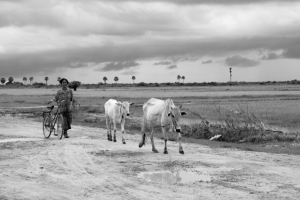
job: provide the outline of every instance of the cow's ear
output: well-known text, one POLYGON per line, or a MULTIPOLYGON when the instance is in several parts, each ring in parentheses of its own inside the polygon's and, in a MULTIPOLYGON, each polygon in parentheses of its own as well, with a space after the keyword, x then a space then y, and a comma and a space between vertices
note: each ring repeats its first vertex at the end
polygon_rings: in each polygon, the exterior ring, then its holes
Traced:
POLYGON ((187 112, 181 111, 181 115, 187 115, 187 112))
POLYGON ((129 105, 132 105, 136 103, 130 102, 129 105))
POLYGON ((118 102, 117 101, 116 105, 121 106, 122 106, 122 104, 118 102))

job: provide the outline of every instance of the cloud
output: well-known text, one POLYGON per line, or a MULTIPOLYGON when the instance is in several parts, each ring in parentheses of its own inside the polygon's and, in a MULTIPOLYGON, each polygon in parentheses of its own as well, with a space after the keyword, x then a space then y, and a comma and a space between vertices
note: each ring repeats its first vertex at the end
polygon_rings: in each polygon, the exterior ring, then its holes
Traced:
POLYGON ((283 52, 283 57, 287 58, 300 59, 300 39, 299 41, 290 47, 286 49, 287 50, 283 52))
POLYGON ((161 61, 157 63, 152 64, 155 65, 168 65, 172 64, 172 61, 161 61))
POLYGON ((134 75, 138 74, 137 70, 135 69, 131 69, 131 70, 123 72, 120 74, 127 75, 134 75))
MULTIPOLYGON (((131 61, 136 60, 167 59, 179 62, 193 59, 200 59, 205 56, 212 56, 216 57, 227 56, 231 54, 239 54, 239 52, 255 51, 262 49, 272 52, 277 51, 283 51, 283 58, 300 58, 300 38, 290 38, 283 40, 277 37, 254 37, 252 38, 240 38, 236 39, 218 38, 202 40, 196 39, 186 39, 174 41, 170 40, 163 41, 159 40, 141 41, 139 43, 129 42, 126 44, 118 44, 86 47, 78 46, 74 43, 67 48, 55 49, 33 52, 8 52, 0 53, 0 62, 1 76, 21 76, 29 74, 43 73, 46 74, 51 73, 57 69, 62 68, 73 68, 93 66, 97 66, 104 63, 113 63, 102 70, 121 69, 133 67, 137 67, 137 63, 131 61), (121 63, 125 62, 124 67, 121 63)), ((235 63, 231 61, 239 58, 228 58, 228 64, 235 63)), ((259 61, 255 61, 251 63, 254 64, 259 61)))
POLYGON ((177 65, 173 64, 175 65, 171 65, 166 68, 168 69, 172 70, 170 69, 176 69, 177 67, 177 65))
POLYGON ((277 54, 274 52, 268 52, 267 55, 263 55, 262 60, 272 60, 282 58, 282 54, 277 54))
POLYGON ((0 0, 0 27, 8 27, 12 26, 19 27, 33 26, 42 27, 52 27, 61 28, 65 25, 64 22, 65 20, 62 18, 63 12, 60 11, 54 8, 56 6, 46 1, 18 1, 6 2, 0 0))
MULTIPOLYGON (((184 5, 195 5, 200 4, 198 5, 205 4, 224 4, 228 5, 237 4, 244 4, 263 3, 274 2, 279 3, 282 1, 278 0, 225 0, 227 1, 221 0, 107 0, 105 1, 114 2, 130 2, 149 3, 154 3, 152 2, 158 3, 162 3, 162 2, 175 4, 184 5)), ((297 0, 288 0, 285 2, 297 2, 297 0)))
POLYGON ((239 55, 234 55, 234 56, 226 58, 225 60, 225 64, 229 66, 244 67, 252 67, 257 65, 261 62, 254 60, 250 60, 252 59, 245 58, 239 55))
POLYGON ((208 64, 212 63, 212 60, 208 60, 206 61, 202 61, 202 64, 208 64))
POLYGON ((140 65, 140 64, 134 61, 129 61, 127 62, 112 62, 107 64, 103 67, 98 69, 100 71, 120 71, 126 69, 130 69, 130 70, 134 69, 138 66, 140 65))

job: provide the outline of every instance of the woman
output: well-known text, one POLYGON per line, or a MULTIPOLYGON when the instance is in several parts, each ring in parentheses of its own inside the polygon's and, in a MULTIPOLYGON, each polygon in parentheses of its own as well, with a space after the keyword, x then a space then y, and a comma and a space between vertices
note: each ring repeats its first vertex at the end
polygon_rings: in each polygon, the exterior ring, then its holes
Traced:
POLYGON ((71 129, 72 118, 71 107, 71 103, 74 101, 73 96, 72 90, 68 88, 68 84, 69 84, 68 80, 64 78, 63 78, 59 81, 62 87, 62 89, 58 91, 56 95, 53 99, 48 102, 49 103, 54 102, 52 101, 58 102, 65 101, 60 104, 60 112, 63 116, 63 128, 62 126, 64 136, 65 138, 69 138, 68 134, 67 133, 68 130, 71 129))

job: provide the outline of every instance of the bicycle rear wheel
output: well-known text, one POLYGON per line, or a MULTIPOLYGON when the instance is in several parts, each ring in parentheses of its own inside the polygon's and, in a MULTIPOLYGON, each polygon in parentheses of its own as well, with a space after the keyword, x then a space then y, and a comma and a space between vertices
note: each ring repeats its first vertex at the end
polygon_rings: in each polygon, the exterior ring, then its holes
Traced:
POLYGON ((45 138, 49 138, 51 134, 52 131, 51 126, 51 117, 50 115, 46 115, 44 118, 43 123, 43 133, 45 138))
POLYGON ((58 139, 61 139, 63 135, 63 128, 62 130, 63 126, 63 117, 60 113, 58 116, 57 114, 57 130, 56 128, 57 131, 58 139))

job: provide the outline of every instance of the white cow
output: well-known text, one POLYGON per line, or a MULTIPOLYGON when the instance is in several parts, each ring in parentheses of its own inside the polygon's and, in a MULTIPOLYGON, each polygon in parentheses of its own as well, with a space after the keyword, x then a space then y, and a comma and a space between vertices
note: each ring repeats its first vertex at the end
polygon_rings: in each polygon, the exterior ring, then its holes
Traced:
POLYGON ((114 139, 113 141, 116 142, 116 130, 117 132, 116 125, 117 123, 121 124, 122 138, 123 145, 124 144, 126 144, 125 139, 125 134, 124 127, 126 116, 129 116, 130 114, 129 109, 130 105, 134 104, 135 103, 130 103, 126 101, 125 101, 122 103, 113 99, 110 99, 104 104, 106 121, 107 131, 107 136, 109 141, 112 141, 111 126, 113 125, 114 135, 114 139))
POLYGON ((179 121, 181 115, 187 115, 187 113, 180 110, 182 106, 176 107, 171 99, 163 100, 152 98, 143 104, 143 115, 142 134, 142 138, 139 144, 140 149, 145 143, 145 131, 146 127, 150 128, 151 132, 150 137, 152 145, 152 150, 154 153, 158 153, 155 147, 153 137, 155 127, 161 127, 164 137, 165 143, 164 154, 168 154, 167 147, 167 128, 170 128, 173 132, 174 130, 178 133, 177 140, 179 144, 179 151, 181 154, 185 154, 181 145, 181 129, 179 121))

